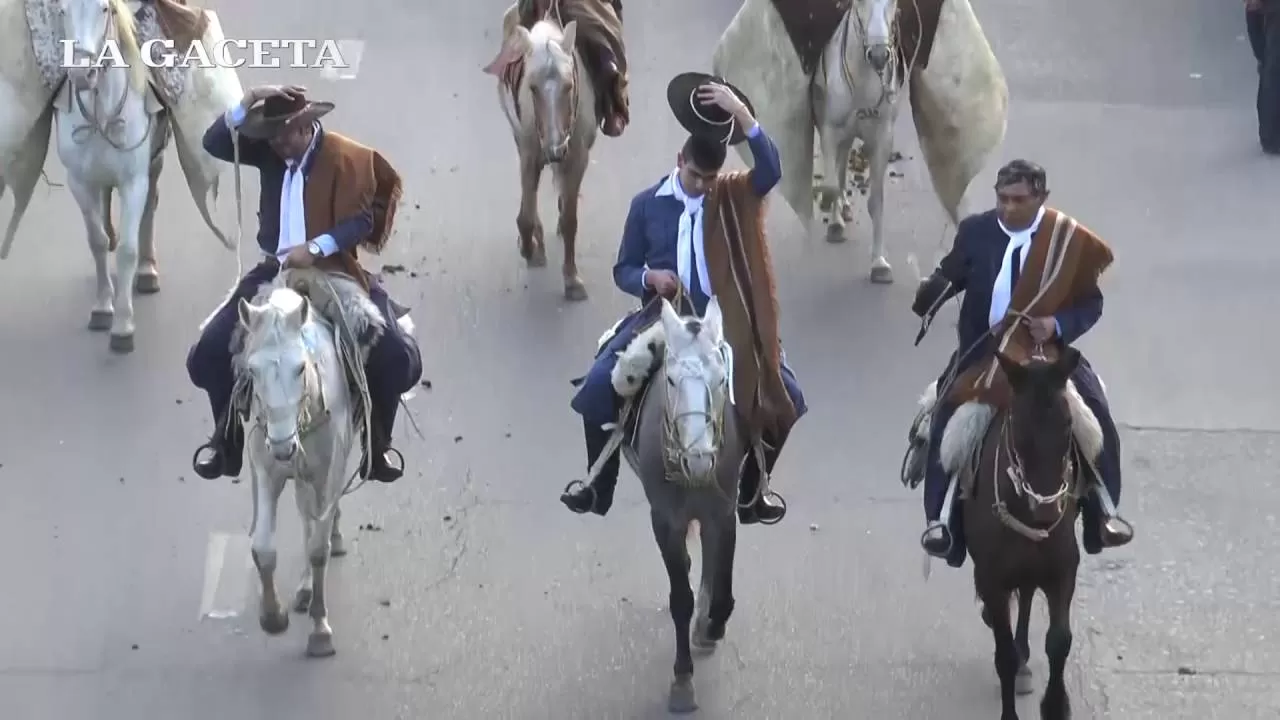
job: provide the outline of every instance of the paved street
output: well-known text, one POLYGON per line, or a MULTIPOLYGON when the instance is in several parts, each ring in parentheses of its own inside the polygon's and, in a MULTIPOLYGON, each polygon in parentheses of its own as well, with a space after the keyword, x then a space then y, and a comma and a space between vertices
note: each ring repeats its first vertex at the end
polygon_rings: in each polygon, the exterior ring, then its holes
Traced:
MULTIPOLYGON (((549 267, 529 272, 516 254, 517 158, 490 79, 479 71, 498 49, 501 0, 445 3, 211 0, 229 37, 361 37, 367 44, 357 79, 329 83, 308 72, 242 72, 242 83, 299 82, 339 106, 325 123, 384 151, 405 175, 409 203, 384 262, 408 268, 387 277, 394 296, 413 307, 429 383, 411 401, 423 438, 403 419, 396 436, 412 470, 396 485, 363 488, 343 504, 351 554, 332 564, 330 605, 338 656, 318 662, 301 657, 309 622, 297 616, 287 636, 267 639, 258 628, 246 537, 252 504, 247 484, 202 481, 190 471, 189 455, 210 431, 204 395, 189 385, 183 362, 198 325, 232 282, 236 263, 199 222, 171 149, 157 221, 162 293, 138 299, 137 352, 112 357, 105 336, 87 331, 93 269, 75 204, 66 188, 40 189, 0 278, 0 398, 7 413, 0 448, 0 718, 11 720, 314 720, 643 719, 663 717, 674 649, 665 577, 638 482, 625 471, 609 518, 571 516, 556 499, 563 485, 584 470, 580 421, 569 409, 570 379, 584 371, 597 336, 630 305, 609 278, 629 197, 668 171, 682 137, 663 100, 670 76, 709 65, 712 46, 736 9, 733 1, 628 3, 634 118, 623 139, 599 141, 585 187, 579 245, 590 301, 571 305, 561 299, 560 246, 548 232, 549 267)), ((1113 243, 1118 261, 1105 280, 1107 315, 1081 345, 1105 379, 1124 435, 1125 509, 1139 536, 1130 547, 1087 559, 1081 568, 1070 684, 1078 718, 1276 718, 1280 712, 1280 563, 1275 559, 1280 458, 1274 268, 1280 267, 1280 165, 1259 153, 1253 111, 1255 77, 1239 3, 1204 0, 974 0, 1010 82, 1012 102, 1006 144, 968 195, 973 209, 988 205, 995 166, 1024 155, 1047 166, 1053 201, 1113 243)), ((695 671, 703 719, 990 718, 1000 714, 990 635, 977 617, 969 570, 922 573, 920 498, 896 482, 912 402, 949 352, 953 306, 917 349, 908 253, 929 265, 947 236, 905 111, 897 147, 907 157, 887 194, 889 251, 899 282, 886 288, 866 282, 870 222, 860 207, 853 241, 838 247, 807 237, 779 199, 769 221, 788 353, 813 407, 782 456, 776 483, 792 508, 782 525, 740 532, 735 610, 726 644, 695 671)), ((304 561, 293 501, 281 503, 282 587, 291 589, 304 561)), ((1034 623, 1036 687, 1044 684, 1043 621, 1034 623)), ((219 217, 234 216, 229 168, 219 217)), ((553 229, 556 203, 544 190, 542 222, 553 229)), ((1022 703, 1023 718, 1038 717, 1039 691, 1022 703)), ((246 173, 245 201, 256 205, 257 177, 246 173)), ((56 184, 65 176, 52 150, 47 172, 56 184)))

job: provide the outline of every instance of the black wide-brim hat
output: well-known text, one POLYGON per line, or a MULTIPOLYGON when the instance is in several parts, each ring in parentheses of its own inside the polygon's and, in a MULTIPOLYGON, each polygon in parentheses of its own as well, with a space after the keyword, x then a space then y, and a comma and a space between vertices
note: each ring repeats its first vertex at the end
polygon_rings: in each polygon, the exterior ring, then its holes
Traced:
POLYGON ((313 121, 320 118, 334 109, 334 104, 330 102, 309 102, 303 94, 295 94, 291 96, 271 96, 247 111, 244 121, 238 129, 239 134, 251 139, 269 139, 275 136, 290 124, 300 121, 313 121))
POLYGON ((690 134, 714 139, 729 145, 739 144, 746 139, 746 128, 740 127, 728 112, 716 106, 701 102, 697 96, 698 89, 704 85, 713 84, 723 85, 734 93, 754 116, 754 106, 742 91, 722 78, 702 72, 685 72, 672 79, 667 87, 667 99, 673 113, 678 121, 690 134))

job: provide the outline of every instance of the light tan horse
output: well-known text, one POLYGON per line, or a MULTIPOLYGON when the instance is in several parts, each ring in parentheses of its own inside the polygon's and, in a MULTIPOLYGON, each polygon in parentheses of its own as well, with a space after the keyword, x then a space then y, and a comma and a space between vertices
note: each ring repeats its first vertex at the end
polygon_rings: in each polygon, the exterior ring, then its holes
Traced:
POLYGON ((504 17, 504 43, 500 53, 484 71, 498 78, 499 102, 509 122, 519 156, 521 187, 521 205, 517 220, 520 253, 530 267, 546 266, 546 254, 542 226, 537 209, 537 195, 543 170, 550 164, 559 194, 558 232, 564 244, 563 277, 565 298, 574 301, 586 300, 588 293, 576 266, 579 196, 597 134, 596 98, 581 56, 576 49, 577 23, 572 21, 563 27, 552 17, 545 17, 529 29, 518 24, 514 5, 504 17))

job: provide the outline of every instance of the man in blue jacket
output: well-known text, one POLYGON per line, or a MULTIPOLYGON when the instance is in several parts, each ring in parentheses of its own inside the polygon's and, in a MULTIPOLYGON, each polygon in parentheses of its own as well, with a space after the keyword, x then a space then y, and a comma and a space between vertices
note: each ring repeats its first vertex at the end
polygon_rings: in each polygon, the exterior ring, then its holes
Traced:
MULTIPOLYGON (((723 80, 699 73, 684 73, 671 82, 667 98, 678 118, 690 134, 676 158, 676 169, 636 195, 631 203, 614 271, 615 284, 624 292, 638 298, 655 312, 634 311, 619 323, 612 338, 602 346, 570 406, 583 417, 589 468, 596 462, 612 434, 604 427, 616 422, 621 403, 610 381, 617 356, 655 317, 660 304, 649 302, 659 295, 673 300, 681 289, 697 314, 703 315, 712 293, 708 267, 728 243, 736 253, 747 243, 758 249, 764 241, 758 229, 749 240, 724 240, 723 230, 714 217, 707 219, 707 227, 716 226, 716 246, 704 234, 703 201, 743 185, 744 177, 721 174, 729 145, 747 141, 755 161, 742 191, 755 199, 734 206, 750 205, 758 212, 761 201, 781 179, 781 164, 776 147, 756 121, 745 97, 723 80)), ((806 409, 802 392, 778 345, 778 366, 762 369, 762 388, 779 388, 781 404, 789 406, 778 437, 766 438, 765 474, 771 472, 789 427, 806 409)), ((572 512, 605 515, 611 506, 620 464, 616 450, 588 487, 575 480, 560 498, 572 512)), ((740 485, 739 519, 744 524, 778 522, 785 513, 785 505, 770 502, 769 493, 757 493, 762 474, 749 454, 740 485)), ((772 301, 773 287, 761 287, 771 275, 767 254, 749 252, 739 256, 740 267, 756 257, 751 269, 752 291, 762 299, 772 301)), ((758 318, 760 326, 776 324, 776 318, 758 318)), ((754 304, 759 315, 770 302, 754 304)), ((720 294, 720 303, 737 300, 720 294)), ((745 227, 755 216, 741 220, 745 227)), ((762 346, 769 349, 770 340, 766 337, 762 346)))

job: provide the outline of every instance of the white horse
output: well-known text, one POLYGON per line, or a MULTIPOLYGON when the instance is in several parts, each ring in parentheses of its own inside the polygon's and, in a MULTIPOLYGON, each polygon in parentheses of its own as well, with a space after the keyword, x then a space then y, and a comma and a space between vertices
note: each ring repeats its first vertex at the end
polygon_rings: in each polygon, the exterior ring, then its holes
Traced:
POLYGON ((64 90, 55 98, 58 154, 67 171, 67 183, 83 215, 97 277, 97 297, 90 314, 90 330, 110 330, 110 350, 125 353, 133 351, 134 313, 132 294, 136 279, 149 278, 138 284, 143 291, 157 289, 152 231, 142 228, 149 204, 154 206, 153 160, 163 149, 167 132, 157 116, 160 107, 148 85, 148 69, 142 62, 132 13, 123 0, 63 0, 64 37, 72 43, 72 57, 94 59, 109 40, 118 44, 127 65, 69 69, 64 90), (114 240, 109 231, 109 196, 114 188, 121 198, 121 222, 114 240), (114 249, 117 253, 117 277, 114 286, 108 268, 108 254, 114 249), (139 276, 139 251, 149 261, 139 276), (140 248, 140 235, 149 247, 140 248))
POLYGON ((565 298, 575 301, 586 300, 587 292, 576 265, 576 242, 580 191, 597 135, 596 97, 576 46, 577 22, 571 22, 563 28, 549 16, 539 21, 529 30, 518 24, 514 5, 504 17, 504 45, 497 58, 484 71, 499 77, 499 101, 510 124, 519 155, 521 182, 521 205, 517 220, 520 253, 530 267, 545 267, 546 257, 542 226, 537 209, 537 196, 543 168, 553 165, 553 179, 559 191, 558 231, 564 244, 563 278, 565 298))
POLYGON ((353 402, 332 324, 319 314, 309 300, 278 280, 260 306, 241 300, 239 307, 240 321, 245 330, 242 358, 252 387, 246 445, 254 495, 252 554, 261 582, 260 626, 271 635, 285 632, 290 619, 278 596, 274 577, 277 561, 275 536, 278 502, 287 481, 293 478, 308 560, 294 598, 294 610, 308 611, 314 625, 305 650, 310 657, 328 657, 335 653, 327 612, 325 581, 329 556, 343 554, 338 504, 352 476, 347 465, 360 443, 352 413, 353 402))
POLYGON ((871 281, 890 284, 893 280, 891 267, 885 257, 883 212, 885 185, 893 142, 899 95, 904 79, 893 29, 898 10, 896 0, 854 0, 827 46, 813 81, 813 103, 823 156, 824 182, 819 188, 823 207, 829 206, 828 241, 844 242, 845 223, 852 217, 846 196, 849 158, 855 140, 861 140, 869 163, 869 195, 867 205, 873 227, 871 281))

